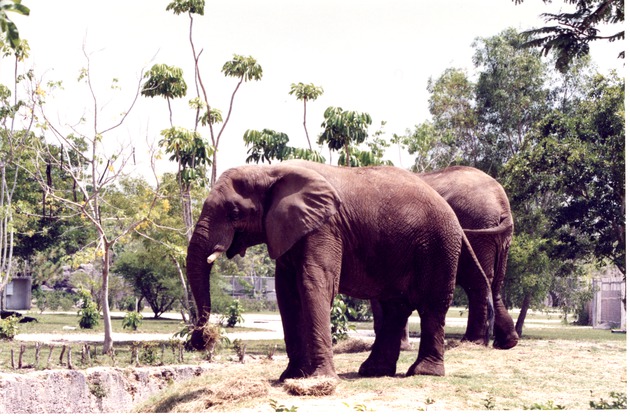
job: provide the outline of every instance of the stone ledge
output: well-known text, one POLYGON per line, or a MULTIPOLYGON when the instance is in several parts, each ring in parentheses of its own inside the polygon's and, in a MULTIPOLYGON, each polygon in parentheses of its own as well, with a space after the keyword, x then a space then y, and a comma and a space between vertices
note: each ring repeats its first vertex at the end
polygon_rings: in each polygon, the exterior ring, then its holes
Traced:
POLYGON ((48 370, 32 372, 24 374, 0 373, 0 414, 49 414, 72 413, 131 413, 134 406, 146 400, 174 382, 191 378, 218 367, 218 365, 209 363, 200 365, 176 365, 155 367, 121 368, 100 367, 83 370, 48 370))

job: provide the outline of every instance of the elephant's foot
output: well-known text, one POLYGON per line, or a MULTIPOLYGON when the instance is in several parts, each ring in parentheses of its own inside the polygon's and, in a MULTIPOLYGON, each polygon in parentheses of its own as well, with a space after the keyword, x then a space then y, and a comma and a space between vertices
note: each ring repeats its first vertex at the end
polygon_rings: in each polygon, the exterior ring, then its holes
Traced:
POLYGON ((515 332, 514 334, 507 337, 495 337, 493 344, 494 349, 501 349, 505 350, 510 349, 514 347, 518 344, 518 336, 515 332))
POLYGON ((445 370, 443 361, 434 362, 427 359, 420 361, 416 361, 409 369, 406 374, 406 376, 422 375, 439 376, 445 376, 445 370))
POLYGON ((402 340, 401 338, 400 350, 403 351, 407 351, 412 350, 412 346, 408 338, 403 338, 402 340))
POLYGON ((281 375, 279 379, 281 383, 287 379, 297 379, 304 378, 310 376, 309 374, 310 368, 294 365, 290 363, 281 375))
POLYGON ((359 369, 358 374, 363 377, 374 377, 391 376, 395 376, 396 372, 396 364, 377 363, 373 362, 368 359, 362 363, 359 369))

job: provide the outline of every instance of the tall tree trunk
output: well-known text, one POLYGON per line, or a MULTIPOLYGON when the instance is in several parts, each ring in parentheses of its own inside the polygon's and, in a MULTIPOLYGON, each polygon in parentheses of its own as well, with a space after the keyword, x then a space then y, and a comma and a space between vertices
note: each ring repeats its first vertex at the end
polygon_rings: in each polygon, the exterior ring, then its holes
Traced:
POLYGON ((109 285, 108 281, 110 265, 110 244, 105 240, 103 240, 103 245, 104 249, 103 253, 102 262, 103 266, 102 271, 102 307, 104 323, 104 329, 103 354, 107 354, 111 351, 113 347, 112 328, 109 307, 109 301, 108 297, 109 285))
POLYGON ((522 303, 521 308, 515 327, 515 329, 519 337, 522 337, 522 332, 526 316, 530 305, 531 299, 531 294, 527 293, 524 298, 522 303))

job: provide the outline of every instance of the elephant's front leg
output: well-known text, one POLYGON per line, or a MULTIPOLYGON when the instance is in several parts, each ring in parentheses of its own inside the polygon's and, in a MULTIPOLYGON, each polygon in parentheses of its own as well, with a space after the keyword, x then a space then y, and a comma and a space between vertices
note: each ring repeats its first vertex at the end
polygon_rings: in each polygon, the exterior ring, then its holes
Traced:
POLYGON ((308 376, 311 370, 303 340, 302 334, 304 321, 302 315, 302 307, 297 287, 296 273, 292 266, 282 259, 278 259, 276 263, 275 279, 277 300, 282 322, 285 344, 289 362, 287 367, 280 377, 281 382, 286 379, 299 378, 308 376))
MULTIPOLYGON (((375 340, 370 355, 361 365, 359 371, 359 375, 368 377, 385 376, 394 376, 396 372, 396 366, 399 356, 401 348, 401 338, 404 334, 408 319, 412 311, 410 306, 406 303, 398 301, 374 301, 372 307, 377 309, 379 321, 375 323, 375 340)), ((375 319, 378 317, 375 312, 375 319)))
POLYGON ((341 267, 341 244, 339 238, 320 235, 308 235, 291 249, 286 257, 294 268, 294 287, 288 287, 286 295, 281 296, 285 302, 292 302, 281 312, 285 333, 285 340, 290 361, 282 379, 298 376, 327 376, 336 377, 333 363, 332 340, 330 324, 330 312, 333 299, 338 289, 338 284, 341 267))

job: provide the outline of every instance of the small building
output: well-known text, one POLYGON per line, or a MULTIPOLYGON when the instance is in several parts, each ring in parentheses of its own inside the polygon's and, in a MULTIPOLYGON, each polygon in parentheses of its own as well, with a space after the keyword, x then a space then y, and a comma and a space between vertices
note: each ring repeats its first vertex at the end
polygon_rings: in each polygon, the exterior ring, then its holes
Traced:
POLYGON ((593 279, 594 296, 592 306, 592 320, 594 328, 617 329, 626 330, 626 314, 624 300, 626 295, 625 282, 622 277, 604 277, 602 278, 593 279))
POLYGON ((30 310, 31 308, 32 295, 31 291, 32 285, 32 278, 27 276, 28 277, 14 277, 5 287, 0 297, 3 303, 3 309, 10 310, 30 310))

